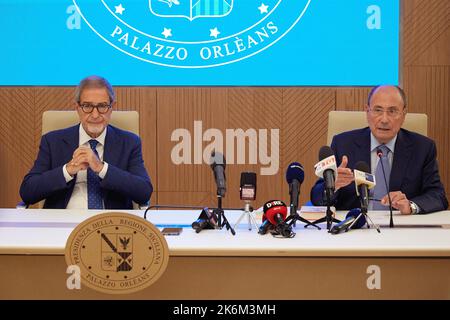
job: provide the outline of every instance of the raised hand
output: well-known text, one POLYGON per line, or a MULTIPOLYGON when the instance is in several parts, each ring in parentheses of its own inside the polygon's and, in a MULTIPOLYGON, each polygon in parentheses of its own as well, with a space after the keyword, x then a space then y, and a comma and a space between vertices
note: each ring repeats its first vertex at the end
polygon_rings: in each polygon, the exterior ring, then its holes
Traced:
POLYGON ((348 157, 344 155, 342 158, 341 164, 340 165, 337 169, 338 175, 337 173, 337 178, 335 182, 335 189, 337 192, 337 190, 350 184, 354 181, 354 175, 351 169, 347 168, 348 162, 348 157))

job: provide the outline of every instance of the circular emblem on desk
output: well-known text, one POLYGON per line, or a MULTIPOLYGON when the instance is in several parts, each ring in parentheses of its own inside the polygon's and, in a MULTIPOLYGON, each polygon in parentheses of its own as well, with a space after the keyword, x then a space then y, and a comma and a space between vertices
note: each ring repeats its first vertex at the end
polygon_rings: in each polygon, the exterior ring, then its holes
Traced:
MULTIPOLYGON (((166 67, 197 69, 223 66, 253 57, 276 44, 288 34, 299 22, 307 10, 312 0, 247 0, 243 1, 225 0, 146 0, 138 1, 124 0, 120 2, 109 0, 96 1, 88 0, 73 0, 78 11, 86 24, 105 42, 122 53, 141 61, 166 67)), ((302 41, 292 37, 286 41, 302 41)), ((89 47, 82 50, 96 50, 89 47)))
POLYGON ((154 283, 164 272, 168 264, 169 252, 165 238, 154 225, 138 216, 125 213, 112 212, 97 215, 82 222, 72 231, 66 243, 65 258, 68 265, 77 265, 80 269, 81 283, 100 292, 112 294, 129 294, 143 289, 154 283))

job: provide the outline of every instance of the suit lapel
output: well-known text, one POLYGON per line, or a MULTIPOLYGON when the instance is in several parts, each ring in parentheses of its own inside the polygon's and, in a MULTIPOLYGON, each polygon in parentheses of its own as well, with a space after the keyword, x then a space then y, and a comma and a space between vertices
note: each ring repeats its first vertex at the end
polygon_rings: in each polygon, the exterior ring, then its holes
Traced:
POLYGON ((400 190, 402 182, 406 173, 406 170, 412 154, 413 143, 406 137, 402 129, 401 129, 398 134, 397 140, 395 146, 393 162, 391 171, 390 182, 390 191, 395 191, 400 190))
POLYGON ((358 136, 359 137, 355 140, 355 144, 357 148, 357 149, 353 155, 354 162, 353 164, 353 168, 354 168, 357 162, 362 161, 369 165, 369 169, 371 165, 370 156, 370 130, 368 127, 363 129, 363 134, 358 136))
POLYGON ((66 146, 64 149, 64 163, 66 163, 71 160, 74 152, 78 147, 79 145, 79 123, 78 125, 71 127, 67 129, 67 133, 64 135, 62 139, 66 146))
MULTIPOLYGON (((120 147, 120 143, 119 138, 116 133, 114 127, 108 125, 105 140, 103 159, 106 162, 110 165, 119 166, 120 152, 121 152, 120 147)), ((103 194, 103 198, 105 206, 105 209, 108 209, 110 207, 110 203, 108 195, 110 193, 106 189, 102 189, 103 194)))
POLYGON ((120 151, 118 147, 119 146, 117 134, 112 126, 108 125, 105 140, 104 151, 103 160, 108 163, 110 163, 117 166, 119 157, 120 151))

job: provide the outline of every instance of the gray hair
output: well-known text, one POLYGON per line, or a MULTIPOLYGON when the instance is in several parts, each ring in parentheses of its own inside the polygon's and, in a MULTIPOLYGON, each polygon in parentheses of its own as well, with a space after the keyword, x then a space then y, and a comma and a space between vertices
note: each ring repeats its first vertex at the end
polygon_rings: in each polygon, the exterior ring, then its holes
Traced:
MULTIPOLYGON (((399 93, 403 102, 404 106, 404 109, 406 106, 406 96, 403 89, 400 87, 396 85, 393 85, 393 87, 395 87, 399 93)), ((373 87, 370 92, 368 96, 367 104, 370 106, 370 102, 373 95, 379 87, 385 86, 387 85, 378 85, 374 87, 373 87)))
POLYGON ((80 100, 81 96, 83 90, 87 88, 104 88, 107 90, 110 102, 111 103, 115 102, 115 93, 110 83, 104 78, 99 76, 93 75, 94 76, 89 76, 81 80, 79 84, 76 89, 75 96, 76 102, 80 104, 80 100))

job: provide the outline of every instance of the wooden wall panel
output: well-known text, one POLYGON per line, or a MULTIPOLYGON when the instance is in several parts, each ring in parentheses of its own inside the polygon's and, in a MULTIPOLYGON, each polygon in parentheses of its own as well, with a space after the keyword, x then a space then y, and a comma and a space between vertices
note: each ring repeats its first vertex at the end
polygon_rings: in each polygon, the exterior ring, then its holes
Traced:
POLYGON ((288 193, 288 187, 285 177, 286 170, 291 162, 299 162, 304 166, 305 172, 305 180, 301 187, 300 202, 302 204, 306 203, 310 197, 310 189, 317 179, 314 174, 313 165, 318 162, 318 153, 321 146, 326 145, 326 137, 329 111, 333 110, 335 106, 335 90, 323 88, 290 88, 284 90, 283 99, 283 108, 282 112, 283 118, 281 140, 281 151, 280 178, 283 188, 284 199, 289 200, 288 193))
POLYGON ((20 184, 25 173, 33 162, 35 157, 35 150, 34 145, 36 124, 34 114, 35 101, 34 100, 34 90, 31 88, 23 88, 11 87, 0 89, 0 108, 2 116, 0 118, 0 172, 2 179, 2 183, 0 189, 0 203, 2 207, 15 207, 19 199, 19 190, 20 184))
POLYGON ((402 2, 404 14, 403 21, 404 24, 402 28, 403 34, 403 61, 406 66, 419 63, 427 65, 434 63, 440 59, 433 59, 433 57, 443 57, 448 64, 449 56, 444 54, 449 52, 448 42, 440 44, 442 38, 448 37, 450 2, 445 0, 430 0, 426 1, 414 0, 407 0, 402 2))
POLYGON ((356 88, 336 88, 336 110, 345 111, 364 111, 367 103, 367 98, 371 88, 361 87, 356 88))
MULTIPOLYGON (((239 87, 227 88, 201 87, 195 88, 117 87, 117 110, 137 110, 140 114, 140 126, 144 159, 155 188, 152 203, 171 203, 199 205, 214 205, 216 201, 213 174, 210 167, 204 163, 175 165, 171 158, 171 152, 177 142, 171 140, 171 134, 177 129, 186 128, 193 135, 194 121, 202 121, 202 135, 207 129, 216 128, 225 135, 227 129, 279 129, 279 169, 277 174, 272 176, 260 176, 261 164, 228 164, 227 169, 228 192, 224 200, 224 206, 242 206, 238 193, 240 174, 243 170, 258 172, 258 195, 255 205, 259 206, 266 200, 277 198, 288 201, 288 188, 285 178, 286 167, 293 161, 301 162, 305 168, 305 180, 301 189, 301 203, 309 199, 310 188, 315 181, 313 166, 316 162, 319 148, 326 143, 327 114, 331 110, 364 110, 370 87, 293 88, 239 87)), ((449 195, 450 187, 450 111, 450 37, 449 20, 450 0, 403 0, 402 8, 401 80, 407 96, 409 112, 423 112, 429 115, 429 135, 436 141, 442 179, 449 195)), ((74 87, 0 87, 0 172, 3 182, 0 192, 0 207, 13 207, 19 200, 18 190, 22 179, 35 159, 40 138, 42 112, 46 110, 57 110, 72 109, 74 87)), ((202 142, 202 149, 210 142, 202 142)))
POLYGON ((213 193, 213 184, 212 171, 203 161, 203 149, 208 143, 203 142, 203 132, 214 127, 223 131, 226 125, 226 118, 227 98, 226 89, 198 88, 158 88, 157 134, 158 138, 157 147, 158 176, 157 189, 161 196, 161 203, 198 205, 202 203, 209 204, 208 198, 215 201, 213 193), (172 150, 175 146, 183 141, 189 141, 185 138, 192 139, 190 144, 191 149, 185 163, 175 164, 172 158, 172 150), (177 130, 183 130, 189 135, 182 139, 171 142, 171 136, 177 130), (197 130, 194 130, 194 122, 198 123, 197 130), (195 148, 194 145, 198 146, 202 148, 195 148), (195 142, 198 138, 199 143, 195 142))
POLYGON ((450 195, 450 169, 448 164, 450 159, 450 130, 449 126, 450 120, 450 100, 449 96, 450 90, 450 66, 428 66, 426 67, 407 67, 405 82, 407 83, 409 95, 409 108, 411 112, 416 112, 425 113, 429 116, 428 127, 428 135, 437 143, 437 148, 440 173, 448 195, 450 195))
POLYGON ((403 84, 407 97, 409 112, 425 113, 429 116, 428 127, 429 137, 435 140, 437 145, 440 174, 447 192, 447 197, 450 198, 450 168, 448 164, 450 160, 450 96, 450 24, 449 20, 450 8, 450 2, 443 0, 420 1, 414 0, 403 1, 404 18, 403 35, 403 84))
MULTIPOLYGON (((271 131, 278 130, 280 138, 283 130, 282 116, 283 100, 283 90, 280 88, 234 88, 229 90, 227 129, 241 129, 245 131, 253 129, 258 134, 256 146, 254 150, 258 149, 257 164, 249 164, 249 146, 245 152, 246 165, 239 164, 237 160, 237 152, 244 152, 244 150, 240 150, 235 146, 236 151, 234 159, 234 164, 227 167, 229 186, 229 191, 228 204, 231 206, 242 206, 242 202, 239 198, 239 189, 241 172, 248 171, 257 173, 257 198, 254 205, 259 207, 263 205, 265 201, 272 199, 283 199, 284 191, 284 184, 280 177, 283 173, 283 169, 280 162, 277 166, 278 172, 275 176, 271 175, 261 175, 264 168, 268 169, 269 165, 262 165, 260 154, 262 152, 270 156, 276 150, 272 150, 271 131), (266 128, 266 132, 260 131, 266 128), (264 141, 264 146, 260 143, 264 141)), ((281 153, 279 142, 276 148, 281 153)))
MULTIPOLYGON (((139 97, 137 101, 133 102, 119 100, 118 103, 117 108, 122 109, 135 107, 136 108, 131 110, 138 110, 140 117, 140 134, 142 141, 142 148, 144 163, 152 180, 154 190, 157 190, 156 186, 158 174, 158 170, 157 165, 158 165, 156 148, 158 143, 157 134, 157 90, 154 88, 146 88, 139 88, 139 97)), ((152 203, 158 203, 158 193, 154 192, 152 196, 152 203)), ((132 93, 129 94, 131 100, 132 93)))
MULTIPOLYGON (((136 110, 139 114, 139 126, 142 143, 142 149, 144 162, 151 178, 152 178, 152 183, 155 184, 155 177, 157 177, 157 172, 156 145, 157 141, 156 134, 156 111, 157 107, 156 100, 156 89, 154 88, 126 87, 116 87, 116 99, 117 103, 115 107, 116 110, 127 111, 136 110)), ((157 201, 157 193, 155 192, 152 196, 152 201, 157 201)))

